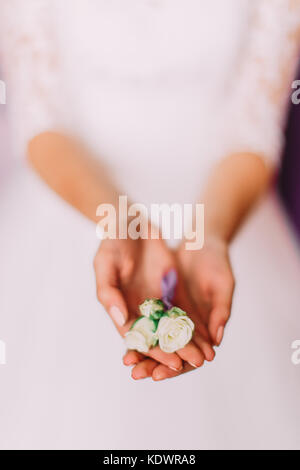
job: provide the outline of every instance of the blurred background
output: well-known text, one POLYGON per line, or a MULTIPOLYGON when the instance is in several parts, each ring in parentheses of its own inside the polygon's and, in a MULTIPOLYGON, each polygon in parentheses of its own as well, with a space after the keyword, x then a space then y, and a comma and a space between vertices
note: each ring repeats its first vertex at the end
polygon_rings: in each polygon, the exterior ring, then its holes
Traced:
MULTIPOLYGON (((300 157, 300 106, 291 104, 287 125, 286 134, 286 144, 282 159, 282 166, 279 179, 278 189, 297 235, 300 240, 300 157)), ((298 75, 298 80, 300 77, 300 68, 299 66, 298 75)))
MULTIPOLYGON (((176 397, 171 381, 156 389, 154 384, 141 384, 138 392, 120 360, 124 348, 107 316, 101 314, 101 308, 96 299, 92 260, 98 244, 93 226, 80 215, 61 203, 47 188, 42 192, 42 183, 28 172, 24 182, 25 203, 23 211, 22 175, 14 179, 16 171, 10 149, 10 138, 5 105, 0 105, 0 203, 6 218, 1 215, 0 262, 3 267, 0 271, 0 314, 1 326, 0 337, 9 346, 8 367, 1 369, 0 430, 0 447, 9 448, 99 448, 111 448, 112 442, 115 448, 145 448, 145 444, 157 442, 164 431, 153 432, 150 413, 142 432, 135 433, 135 418, 131 410, 142 410, 144 397, 151 392, 151 401, 168 405, 169 429, 175 429, 176 417, 170 404, 176 397), (105 341, 99 341, 101 331, 107 331, 107 338, 114 346, 108 350, 105 341)), ((229 449, 232 441, 237 448, 267 445, 278 448, 299 447, 300 407, 295 405, 299 400, 299 373, 290 360, 291 344, 299 335, 299 316, 300 250, 294 247, 300 244, 300 106, 290 104, 286 128, 286 144, 282 154, 282 164, 275 183, 278 198, 285 209, 283 217, 272 194, 238 239, 232 250, 233 263, 239 284, 235 298, 235 321, 230 324, 219 359, 198 376, 191 374, 176 383, 178 397, 191 390, 191 397, 186 404, 183 429, 189 429, 191 419, 200 426, 185 434, 183 446, 201 445, 205 448, 216 446, 229 449)), ((173 432, 164 437, 163 448, 175 448, 173 432)), ((114 120, 114 106, 109 114, 108 136, 114 120)), ((95 105, 95 125, 96 129, 99 111, 95 105)), ((136 146, 143 145, 143 132, 136 146)), ((131 112, 129 122, 137 123, 131 112)), ((118 127, 123 125, 121 112, 118 127)), ((0 81, 2 76, 0 56, 0 81)), ((139 169, 144 167, 141 159, 139 169)))
MULTIPOLYGON (((289 110, 286 129, 286 144, 282 156, 282 164, 276 185, 276 189, 288 215, 288 220, 300 244, 300 105, 295 105, 291 103, 289 110)), ((9 131, 6 119, 6 106, 0 104, 0 182, 3 182, 8 172, 12 171, 12 163, 10 158, 9 141, 9 131)), ((296 79, 300 79, 300 65, 299 68, 296 79)), ((0 63, 0 80, 2 76, 0 63)))

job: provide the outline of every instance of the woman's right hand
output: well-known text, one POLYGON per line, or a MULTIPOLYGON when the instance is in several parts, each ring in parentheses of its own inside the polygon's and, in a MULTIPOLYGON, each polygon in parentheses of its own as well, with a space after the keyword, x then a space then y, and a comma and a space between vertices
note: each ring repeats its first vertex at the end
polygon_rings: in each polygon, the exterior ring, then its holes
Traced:
MULTIPOLYGON (((105 308, 120 333, 123 337, 138 316, 138 306, 147 298, 161 298, 161 281, 164 275, 171 269, 176 267, 175 257, 162 239, 143 239, 133 240, 129 238, 125 240, 103 240, 94 260, 97 288, 97 295, 100 302, 105 308)), ((204 354, 197 346, 192 343, 181 351, 180 355, 176 353, 165 353, 158 347, 153 348, 146 354, 147 358, 143 362, 141 370, 137 367, 134 373, 134 378, 138 379, 151 375, 158 363, 165 365, 175 372, 182 370, 184 360, 199 368, 204 362, 204 354)), ((139 361, 143 357, 138 353, 139 361)))

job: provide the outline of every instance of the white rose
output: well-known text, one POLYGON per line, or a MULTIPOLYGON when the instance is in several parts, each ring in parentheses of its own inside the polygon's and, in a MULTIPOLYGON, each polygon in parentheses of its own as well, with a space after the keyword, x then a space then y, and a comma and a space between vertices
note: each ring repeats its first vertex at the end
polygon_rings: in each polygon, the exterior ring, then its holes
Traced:
POLYGON ((137 331, 132 330, 127 333, 125 337, 125 341, 126 345, 129 350, 134 350, 138 351, 142 353, 146 353, 150 350, 147 344, 145 336, 141 333, 137 331))
POLYGON ((153 316, 153 317, 158 319, 164 311, 164 305, 162 301, 158 299, 146 299, 139 307, 142 316, 148 317, 153 316))
POLYGON ((136 350, 142 353, 147 353, 151 347, 156 345, 157 341, 156 328, 156 324, 150 319, 146 317, 140 317, 133 325, 131 329, 125 336, 125 341, 127 348, 132 350, 136 350))
POLYGON ((180 349, 184 348, 191 340, 193 335, 194 329, 194 324, 190 318, 186 315, 178 315, 174 314, 171 316, 165 316, 160 319, 157 331, 157 333, 161 350, 167 353, 171 353, 175 352, 180 349))

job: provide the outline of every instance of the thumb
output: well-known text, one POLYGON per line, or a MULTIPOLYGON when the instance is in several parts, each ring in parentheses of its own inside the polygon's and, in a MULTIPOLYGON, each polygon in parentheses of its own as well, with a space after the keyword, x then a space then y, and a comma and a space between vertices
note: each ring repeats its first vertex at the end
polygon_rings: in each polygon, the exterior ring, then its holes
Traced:
POLYGON ((126 323, 128 319, 128 311, 125 300, 118 285, 118 272, 117 267, 112 256, 108 256, 99 252, 95 260, 95 268, 97 291, 97 296, 99 301, 104 307, 118 328, 122 328, 126 323))
POLYGON ((235 286, 235 282, 232 274, 230 274, 214 292, 212 301, 213 307, 211 312, 208 326, 211 337, 216 345, 219 346, 223 339, 225 327, 230 317, 233 297, 235 286))
POLYGON ((108 313, 117 327, 123 327, 126 323, 128 318, 128 314, 127 307, 125 301, 121 292, 118 288, 107 285, 97 289, 97 295, 100 302, 105 308, 108 313))
POLYGON ((213 309, 211 313, 208 326, 211 337, 215 345, 218 346, 220 345, 223 339, 225 327, 229 319, 230 315, 230 309, 225 306, 218 306, 213 309))

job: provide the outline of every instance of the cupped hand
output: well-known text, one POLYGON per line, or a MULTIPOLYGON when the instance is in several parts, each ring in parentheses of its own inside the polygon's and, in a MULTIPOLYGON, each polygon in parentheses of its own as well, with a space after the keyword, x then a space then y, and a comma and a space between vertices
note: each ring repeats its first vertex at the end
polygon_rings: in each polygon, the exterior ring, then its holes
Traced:
POLYGON ((222 341, 225 327, 230 317, 234 291, 235 283, 229 255, 227 243, 216 237, 208 237, 206 241, 203 249, 195 252, 186 250, 184 243, 180 248, 177 255, 183 274, 190 297, 195 306, 197 315, 206 327, 212 341, 214 345, 219 346, 222 341))
MULTIPOLYGON (((99 300, 111 317, 120 334, 124 336, 139 314, 138 306, 147 298, 161 298, 161 281, 164 275, 171 269, 176 267, 176 258, 162 239, 143 239, 133 240, 129 238, 125 240, 104 240, 101 244, 94 261, 97 287, 97 295, 99 300)), ((138 359, 143 361, 142 371, 137 375, 147 375, 159 365, 165 366, 169 370, 176 372, 182 370, 184 360, 196 367, 200 367, 204 361, 204 355, 197 343, 193 341, 188 346, 177 353, 165 353, 158 347, 152 348, 145 356, 137 355, 138 359)), ((187 295, 182 292, 180 297, 187 299, 187 295)), ((133 370, 133 378, 143 378, 136 376, 133 370)), ((135 357, 134 352, 129 352, 135 357)))
MULTIPOLYGON (((193 340, 204 353, 206 360, 211 361, 215 356, 211 345, 220 346, 224 335, 224 330, 230 316, 235 283, 229 257, 227 244, 218 238, 209 237, 206 241, 204 248, 196 252, 186 250, 184 244, 181 245, 176 254, 181 280, 180 285, 184 291, 184 295, 181 299, 181 305, 188 313, 194 322, 196 328, 193 340)), ((161 380, 174 377, 182 373, 187 372, 193 369, 192 363, 185 363, 183 369, 179 372, 171 370, 164 365, 143 360, 142 356, 131 350, 124 356, 124 364, 129 365, 136 364, 133 370, 133 375, 140 379, 150 375, 155 380, 161 380)))

